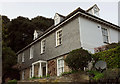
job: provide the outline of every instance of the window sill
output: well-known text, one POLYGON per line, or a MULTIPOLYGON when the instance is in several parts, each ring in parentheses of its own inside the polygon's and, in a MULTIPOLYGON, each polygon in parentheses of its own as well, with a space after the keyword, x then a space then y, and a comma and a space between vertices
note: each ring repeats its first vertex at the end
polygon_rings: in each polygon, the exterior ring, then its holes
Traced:
POLYGON ((56 48, 62 45, 62 44, 58 45, 54 47, 56 48))
POLYGON ((39 54, 42 55, 45 53, 45 52, 41 53, 39 54))
POLYGON ((34 58, 30 58, 30 60, 32 59, 34 58))
POLYGON ((102 43, 109 44, 109 42, 108 42, 104 42, 102 43))

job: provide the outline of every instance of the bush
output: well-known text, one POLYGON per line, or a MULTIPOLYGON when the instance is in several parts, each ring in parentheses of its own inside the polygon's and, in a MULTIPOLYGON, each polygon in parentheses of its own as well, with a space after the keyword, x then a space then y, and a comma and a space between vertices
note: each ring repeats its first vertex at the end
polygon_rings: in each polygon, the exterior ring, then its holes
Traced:
POLYGON ((106 80, 110 79, 108 80, 113 79, 118 79, 120 75, 120 69, 119 68, 116 68, 112 69, 108 69, 102 73, 104 73, 104 79, 106 80))
POLYGON ((120 42, 118 43, 112 43, 108 45, 106 45, 106 50, 110 49, 115 48, 118 46, 120 46, 120 42))
POLYGON ((68 55, 65 60, 66 64, 73 70, 77 71, 78 70, 84 70, 84 66, 85 68, 88 64, 88 61, 91 61, 91 57, 92 57, 90 53, 88 51, 81 48, 79 49, 78 49, 71 51, 68 55))
POLYGON ((104 51, 103 52, 95 53, 93 56, 94 60, 97 61, 102 60, 106 62, 107 63, 107 67, 110 68, 120 68, 120 46, 118 46, 118 47, 104 51))
POLYGON ((96 81, 102 79, 104 76, 104 74, 97 71, 88 71, 91 78, 92 79, 96 81))

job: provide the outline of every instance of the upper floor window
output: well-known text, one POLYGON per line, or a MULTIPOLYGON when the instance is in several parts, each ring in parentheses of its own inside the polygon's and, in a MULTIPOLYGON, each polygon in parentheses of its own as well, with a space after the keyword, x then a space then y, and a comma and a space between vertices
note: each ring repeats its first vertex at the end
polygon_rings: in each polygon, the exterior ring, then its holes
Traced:
POLYGON ((58 46, 62 44, 62 29, 58 29, 60 30, 56 31, 56 46, 58 46))
POLYGON ((41 42, 41 53, 44 53, 45 51, 45 40, 44 38, 41 42))
POLYGON ((34 50, 34 48, 33 50, 34 46, 31 46, 30 51, 30 59, 34 58, 33 57, 33 54, 34 50))
POLYGON ((22 53, 22 62, 24 62, 24 53, 22 53))
POLYGON ((108 30, 106 28, 102 28, 103 41, 105 43, 109 43, 108 36, 108 30))
POLYGON ((20 60, 20 53, 18 56, 18 60, 17 58, 19 64, 20 60))
POLYGON ((95 7, 94 9, 94 13, 95 15, 99 15, 99 10, 95 7))

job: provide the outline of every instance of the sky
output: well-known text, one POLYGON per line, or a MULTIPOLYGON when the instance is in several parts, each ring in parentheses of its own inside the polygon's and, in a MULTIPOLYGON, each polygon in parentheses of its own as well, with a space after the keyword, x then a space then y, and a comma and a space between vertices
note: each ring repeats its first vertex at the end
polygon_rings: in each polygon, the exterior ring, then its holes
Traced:
POLYGON ((29 19, 33 18, 37 16, 43 16, 49 18, 54 18, 55 13, 57 13, 61 14, 65 16, 72 12, 73 11, 77 8, 79 7, 85 10, 86 10, 95 4, 97 4, 100 9, 100 17, 103 18, 103 19, 113 23, 117 25, 118 23, 118 1, 116 0, 102 1, 102 0, 97 2, 91 1, 87 0, 89 1, 77 1, 79 2, 70 0, 69 1, 65 0, 67 1, 60 0, 56 1, 52 0, 54 1, 48 1, 44 0, 44 2, 42 1, 29 0, 29 3, 27 0, 26 2, 23 0, 16 2, 14 0, 7 2, 9 1, 4 0, 4 1, 2 0, 0 4, 0 13, 1 15, 5 15, 9 17, 7 18, 13 19, 18 17, 19 16, 28 17, 29 19))

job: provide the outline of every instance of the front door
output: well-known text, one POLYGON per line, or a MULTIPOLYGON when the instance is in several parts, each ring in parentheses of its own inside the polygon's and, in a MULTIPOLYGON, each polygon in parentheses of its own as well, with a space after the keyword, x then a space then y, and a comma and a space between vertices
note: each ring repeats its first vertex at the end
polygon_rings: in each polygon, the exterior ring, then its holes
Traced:
POLYGON ((42 72, 42 76, 46 76, 46 67, 43 67, 42 70, 43 74, 42 72))

